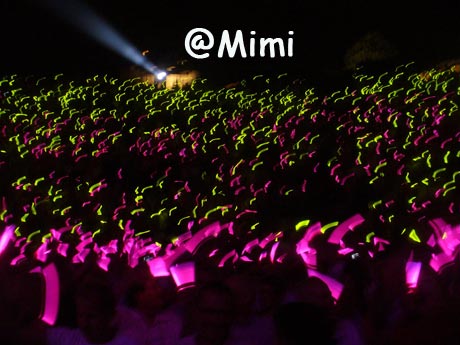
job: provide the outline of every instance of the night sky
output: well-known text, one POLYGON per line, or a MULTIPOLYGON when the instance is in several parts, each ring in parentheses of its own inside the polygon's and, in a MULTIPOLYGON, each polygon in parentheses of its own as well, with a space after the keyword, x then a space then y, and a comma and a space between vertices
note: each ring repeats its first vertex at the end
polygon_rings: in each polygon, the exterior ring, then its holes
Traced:
MULTIPOLYGON (((460 33, 457 16, 460 11, 460 2, 456 1, 449 5, 439 1, 416 2, 409 6, 401 1, 380 2, 376 5, 364 0, 338 1, 271 0, 263 1, 236 0, 225 2, 132 0, 128 1, 102 0, 78 0, 86 3, 139 50, 148 50, 152 62, 162 67, 174 65, 181 60, 187 60, 189 65, 197 68, 205 75, 219 75, 235 79, 261 73, 332 74, 343 69, 345 52, 358 40, 368 32, 379 32, 392 47, 398 61, 416 61, 434 63, 460 57, 460 33), (233 33, 238 29, 242 30, 247 42, 251 30, 257 31, 257 37, 287 38, 288 31, 294 31, 294 56, 290 58, 217 58, 217 48, 211 51, 211 58, 199 60, 189 57, 184 48, 184 40, 187 32, 196 27, 204 27, 211 31, 218 43, 222 32, 226 29, 233 33)), ((65 73, 75 75, 84 75, 104 73, 117 73, 130 67, 130 62, 106 48, 41 5, 42 1, 2 0, 0 10, 1 53, 0 74, 48 74, 65 73)))

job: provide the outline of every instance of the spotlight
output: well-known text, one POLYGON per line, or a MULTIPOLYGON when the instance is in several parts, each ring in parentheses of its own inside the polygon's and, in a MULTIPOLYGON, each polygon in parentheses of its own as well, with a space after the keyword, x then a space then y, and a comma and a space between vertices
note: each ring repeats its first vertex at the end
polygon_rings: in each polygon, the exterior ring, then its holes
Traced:
POLYGON ((59 16, 71 24, 78 29, 94 39, 108 48, 116 52, 126 59, 152 73, 158 68, 147 59, 148 49, 142 52, 135 48, 128 40, 123 37, 115 30, 103 19, 96 14, 89 6, 77 0, 45 0, 39 3, 44 5, 53 11, 59 16))
POLYGON ((162 71, 159 72, 155 74, 157 75, 155 75, 158 80, 164 80, 166 78, 167 74, 166 72, 162 71))

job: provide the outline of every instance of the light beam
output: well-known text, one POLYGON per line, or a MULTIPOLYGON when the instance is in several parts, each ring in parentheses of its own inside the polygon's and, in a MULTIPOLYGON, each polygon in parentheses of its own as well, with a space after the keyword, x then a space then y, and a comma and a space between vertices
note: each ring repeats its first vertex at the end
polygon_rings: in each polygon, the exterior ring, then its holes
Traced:
POLYGON ((151 62, 133 45, 113 28, 103 19, 99 16, 87 5, 77 0, 43 0, 43 4, 64 20, 108 48, 117 53, 126 59, 152 73, 160 80, 166 78, 166 72, 162 70, 157 66, 151 62))

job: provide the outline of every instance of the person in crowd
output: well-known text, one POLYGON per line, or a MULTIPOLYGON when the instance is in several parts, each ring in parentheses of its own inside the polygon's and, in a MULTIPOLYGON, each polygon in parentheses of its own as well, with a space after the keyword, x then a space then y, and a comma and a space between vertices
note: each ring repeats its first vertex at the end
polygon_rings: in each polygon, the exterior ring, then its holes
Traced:
POLYGON ((128 291, 128 299, 125 307, 121 307, 120 318, 123 329, 129 334, 139 339, 146 345, 176 345, 182 333, 182 319, 181 310, 175 307, 174 301, 176 293, 174 284, 169 277, 156 278, 151 276, 149 272, 145 272, 142 278, 134 284, 128 291))
POLYGON ((276 333, 276 345, 334 345, 335 341, 334 337, 335 333, 335 323, 325 310, 314 304, 303 302, 291 302, 280 305, 275 313, 274 318, 276 333))
POLYGON ((412 289, 402 296, 401 310, 391 327, 388 327, 386 332, 380 341, 383 345, 383 339, 397 345, 405 344, 410 345, 414 344, 421 345, 436 345, 453 344, 458 343, 460 339, 460 335, 457 324, 458 318, 458 311, 455 304, 450 305, 451 301, 448 300, 448 293, 436 277, 436 273, 431 270, 423 264, 416 288, 412 289))
MULTIPOLYGON (((231 290, 234 297, 235 313, 235 319, 231 329, 230 341, 237 344, 246 342, 250 339, 252 344, 268 345, 272 343, 274 338, 274 329, 271 315, 264 316, 258 314, 256 308, 256 303, 258 295, 262 299, 266 296, 262 293, 270 294, 272 287, 265 284, 261 291, 258 291, 257 280, 250 272, 236 272, 225 279, 225 283, 231 290)), ((266 303, 266 299, 264 304, 258 304, 263 308, 271 308, 266 303)), ((276 303, 276 298, 272 301, 276 303)))
POLYGON ((66 327, 55 327, 47 329, 46 334, 46 345, 91 345, 95 344, 114 345, 143 345, 134 338, 128 336, 120 331, 120 326, 117 321, 117 301, 110 285, 98 281, 96 282, 83 282, 77 289, 75 296, 77 328, 74 329, 66 327))
POLYGON ((231 345, 230 339, 231 331, 235 315, 235 305, 234 297, 231 290, 224 284, 220 282, 211 282, 199 287, 196 292, 195 302, 193 306, 193 312, 194 328, 192 334, 182 338, 179 342, 180 345, 231 345))

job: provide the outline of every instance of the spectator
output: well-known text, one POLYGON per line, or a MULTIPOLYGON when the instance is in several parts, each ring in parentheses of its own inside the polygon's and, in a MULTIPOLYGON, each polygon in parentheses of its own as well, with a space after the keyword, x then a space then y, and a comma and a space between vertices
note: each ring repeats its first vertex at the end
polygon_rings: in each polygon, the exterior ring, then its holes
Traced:
POLYGON ((333 321, 323 309, 315 305, 303 302, 292 302, 281 305, 277 310, 274 317, 276 330, 276 339, 278 345, 331 345, 335 344, 334 336, 335 332, 335 326, 333 321))
POLYGON ((133 338, 130 338, 120 332, 120 325, 117 324, 116 311, 117 302, 114 294, 110 286, 106 284, 85 282, 78 287, 75 298, 76 306, 76 317, 78 328, 74 329, 63 327, 50 328, 47 332, 47 345, 89 345, 93 344, 116 345, 142 345, 133 338))
POLYGON ((181 345, 231 345, 230 340, 231 329, 234 319, 235 314, 234 303, 234 297, 230 289, 221 283, 209 283, 209 284, 199 287, 194 305, 194 330, 193 334, 183 338, 179 343, 181 345))
POLYGON ((148 273, 141 281, 130 288, 128 308, 122 308, 121 321, 124 329, 134 337, 143 338, 143 344, 148 345, 176 345, 182 333, 182 318, 181 311, 174 307, 173 303, 175 295, 174 287, 169 277, 155 278, 148 273))

